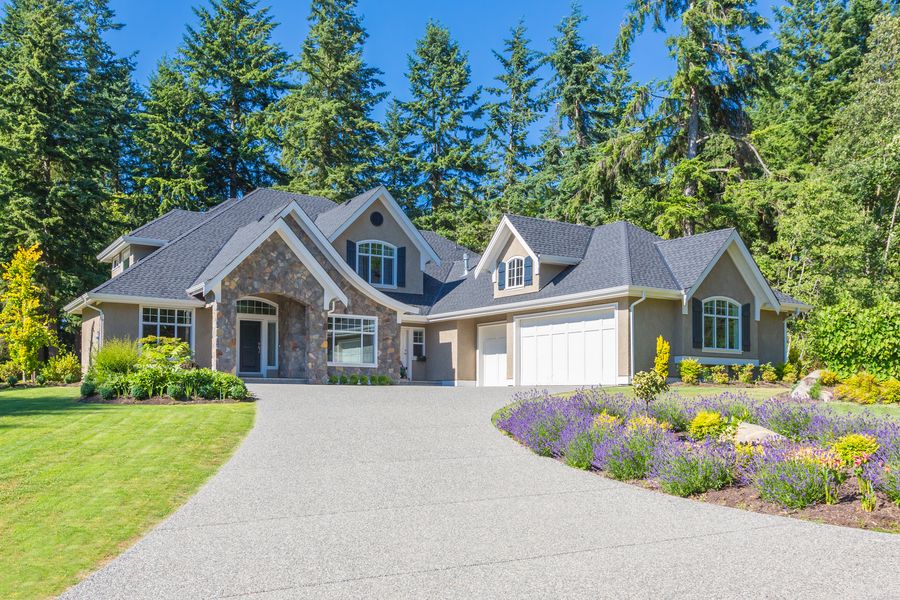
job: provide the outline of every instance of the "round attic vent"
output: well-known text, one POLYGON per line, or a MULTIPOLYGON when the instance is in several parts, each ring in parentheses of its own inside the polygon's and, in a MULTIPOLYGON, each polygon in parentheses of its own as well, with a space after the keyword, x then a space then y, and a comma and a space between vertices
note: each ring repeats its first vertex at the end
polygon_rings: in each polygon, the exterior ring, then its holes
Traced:
POLYGON ((384 220, 383 216, 380 212, 376 211, 370 214, 370 221, 372 225, 377 226, 382 225, 384 220))

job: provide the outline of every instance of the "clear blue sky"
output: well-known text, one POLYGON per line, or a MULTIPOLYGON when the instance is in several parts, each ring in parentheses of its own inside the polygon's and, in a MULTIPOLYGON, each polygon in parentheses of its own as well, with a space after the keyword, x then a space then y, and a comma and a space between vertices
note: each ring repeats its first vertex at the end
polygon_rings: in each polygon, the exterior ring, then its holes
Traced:
MULTIPOLYGON (((419 0, 359 0, 359 10, 370 37, 365 49, 365 57, 370 64, 381 69, 387 90, 394 96, 406 99, 407 89, 405 78, 407 59, 428 20, 434 18, 449 28, 453 36, 469 54, 473 80, 476 85, 489 85, 499 69, 491 50, 500 50, 510 28, 520 19, 524 19, 535 49, 546 52, 556 24, 570 11, 570 0, 455 0, 451 2, 431 2, 419 0)), ((158 61, 164 55, 172 55, 181 43, 186 24, 196 21, 191 8, 200 0, 110 0, 124 29, 111 35, 111 42, 117 51, 128 54, 136 51, 137 79, 144 86, 158 61)), ((582 10, 588 18, 583 31, 587 41, 606 52, 611 48, 627 4, 627 0, 594 0, 582 2, 582 10)), ((274 37, 291 55, 296 55, 307 31, 308 2, 301 0, 262 0, 260 4, 271 6, 271 13, 278 24, 274 37)), ((639 81, 664 78, 670 74, 672 67, 664 41, 667 35, 648 30, 639 40, 632 54, 632 75, 639 81)), ((771 18, 771 7, 776 0, 759 0, 759 10, 767 18, 771 18)))

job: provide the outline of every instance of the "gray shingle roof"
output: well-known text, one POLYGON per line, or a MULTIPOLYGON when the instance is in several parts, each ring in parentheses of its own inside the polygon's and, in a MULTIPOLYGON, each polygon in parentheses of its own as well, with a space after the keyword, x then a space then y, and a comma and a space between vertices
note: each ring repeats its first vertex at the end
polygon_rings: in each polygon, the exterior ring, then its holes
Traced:
POLYGON ((689 289, 694 283, 734 231, 733 227, 721 230, 668 240, 661 240, 657 246, 675 278, 679 289, 689 289))
POLYGON ((366 191, 361 194, 350 199, 343 203, 337 205, 333 205, 329 210, 318 215, 315 219, 315 223, 324 234, 329 237, 363 204, 381 188, 377 187, 366 191))
POLYGON ((193 228, 209 216, 210 212, 196 212, 180 209, 174 209, 129 233, 130 236, 150 238, 170 241, 193 228))
POLYGON ((579 225, 508 214, 505 215, 524 239, 530 248, 537 254, 579 259, 583 257, 593 233, 593 228, 579 225))

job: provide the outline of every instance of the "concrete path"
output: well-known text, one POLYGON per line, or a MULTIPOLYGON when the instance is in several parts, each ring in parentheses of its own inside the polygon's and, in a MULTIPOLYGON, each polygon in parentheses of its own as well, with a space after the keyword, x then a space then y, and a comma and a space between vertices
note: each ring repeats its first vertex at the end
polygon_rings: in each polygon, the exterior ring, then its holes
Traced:
POLYGON ((566 467, 557 461, 538 457, 496 431, 488 420, 494 410, 508 402, 511 390, 425 387, 365 388, 263 385, 253 388, 260 398, 256 425, 231 461, 187 504, 128 551, 63 596, 67 598, 255 598, 621 598, 625 597, 772 598, 896 598, 900 593, 900 537, 828 526, 725 508, 659 494, 566 467))

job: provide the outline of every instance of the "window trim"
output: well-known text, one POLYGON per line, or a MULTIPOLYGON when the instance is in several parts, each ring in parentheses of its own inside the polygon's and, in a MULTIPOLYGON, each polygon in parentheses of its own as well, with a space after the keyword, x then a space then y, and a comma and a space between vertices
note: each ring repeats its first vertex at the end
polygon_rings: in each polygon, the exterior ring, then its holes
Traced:
POLYGON ((383 260, 385 259, 384 255, 374 255, 370 253, 363 254, 360 249, 363 244, 380 244, 393 250, 392 265, 392 278, 393 284, 375 283, 371 281, 371 259, 369 265, 368 274, 364 281, 375 288, 386 289, 397 289, 397 274, 398 266, 397 253, 398 247, 395 245, 383 240, 373 239, 369 239, 356 242, 356 260, 355 271, 359 276, 359 270, 360 260, 362 256, 368 257, 370 260, 373 255, 379 257, 383 260))
POLYGON ((742 316, 741 303, 732 298, 724 296, 711 296, 701 300, 701 318, 702 328, 701 332, 703 342, 701 350, 707 352, 733 354, 743 354, 742 345, 742 316), (721 318, 726 319, 736 320, 737 324, 736 348, 725 348, 711 347, 706 345, 706 316, 713 317, 714 321, 713 339, 715 343, 715 319, 721 318), (707 315, 706 310, 706 303, 716 301, 724 301, 738 308, 736 317, 712 314, 707 315))
POLYGON ((240 368, 240 321, 257 321, 261 323, 260 340, 260 347, 266 349, 265 356, 260 353, 260 371, 254 372, 238 371, 242 374, 266 376, 269 370, 277 370, 280 364, 279 357, 280 342, 279 309, 277 303, 260 297, 252 296, 241 296, 235 300, 236 328, 235 332, 236 354, 236 369, 240 368), (249 300, 261 302, 275 308, 275 314, 271 315, 237 312, 237 302, 242 300, 249 300), (275 365, 269 365, 268 346, 268 323, 275 323, 275 365))
POLYGON ((525 287, 525 256, 514 256, 509 258, 505 261, 506 265, 506 282, 505 289, 517 289, 525 287), (511 277, 513 272, 512 265, 514 261, 519 261, 520 265, 520 270, 519 274, 522 282, 516 285, 511 283, 511 277))
MULTIPOLYGON (((196 308, 180 306, 162 304, 138 304, 138 340, 147 337, 144 333, 144 327, 143 312, 144 308, 167 309, 172 309, 191 312, 191 332, 189 345, 192 355, 192 360, 196 350, 195 338, 196 334, 196 308)), ((177 321, 177 312, 176 319, 177 321)))
POLYGON ((421 357, 426 357, 426 348, 425 329, 420 327, 413 328, 410 328, 410 342, 412 358, 416 360, 421 357), (422 339, 421 343, 415 342, 415 337, 417 333, 421 333, 422 339), (421 345, 421 354, 416 356, 415 349, 417 345, 421 345))
POLYGON ((378 343, 379 321, 378 317, 369 315, 329 313, 326 316, 325 331, 326 341, 329 346, 333 343, 332 337, 329 333, 328 320, 334 318, 351 318, 374 321, 375 325, 373 335, 374 348, 373 359, 373 363, 352 363, 327 361, 328 345, 325 349, 326 353, 326 364, 330 367, 377 368, 379 359, 379 345, 378 343))

